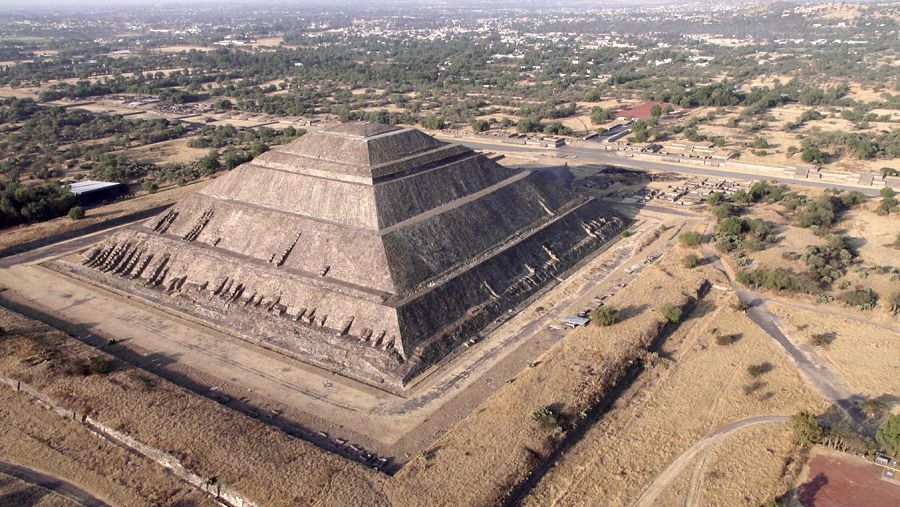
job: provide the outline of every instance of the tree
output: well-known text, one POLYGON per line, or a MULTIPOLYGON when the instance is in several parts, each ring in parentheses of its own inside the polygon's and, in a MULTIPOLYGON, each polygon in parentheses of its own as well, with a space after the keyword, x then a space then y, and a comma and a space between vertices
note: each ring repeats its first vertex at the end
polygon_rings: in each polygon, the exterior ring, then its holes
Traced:
POLYGON ((482 119, 477 119, 479 120, 475 120, 470 124, 474 132, 483 132, 489 130, 490 126, 490 122, 482 119))
POLYGON ((618 310, 614 308, 605 305, 596 308, 591 313, 591 323, 597 326, 606 327, 610 326, 618 322, 618 310))
POLYGON ((894 414, 887 419, 878 429, 876 433, 876 441, 886 450, 895 454, 900 453, 900 414, 894 414))
POLYGON ((801 154, 801 158, 804 162, 818 164, 824 164, 826 160, 826 154, 819 149, 819 147, 811 146, 804 149, 801 154))
POLYGON ((591 123, 596 125, 605 123, 609 121, 612 117, 611 113, 607 110, 600 107, 593 107, 591 113, 591 123))
POLYGON ((213 174, 221 168, 221 164, 219 160, 219 154, 216 150, 212 150, 209 154, 199 160, 199 166, 202 171, 206 174, 213 174))
POLYGON ((70 209, 68 213, 68 217, 73 220, 79 220, 85 217, 85 213, 84 209, 80 206, 75 206, 70 209))
POLYGON ((155 193, 158 189, 158 184, 153 180, 145 180, 142 184, 142 190, 148 193, 155 193))
POLYGON ((665 303, 659 308, 660 314, 670 322, 674 324, 680 322, 682 315, 682 309, 679 307, 670 303, 665 303))
POLYGON ((660 105, 656 104, 651 107, 650 113, 652 118, 657 118, 657 119, 662 115, 663 111, 660 105))
POLYGON ((887 186, 886 186, 881 189, 879 193, 880 197, 885 199, 894 198, 895 196, 895 192, 891 187, 887 186))
POLYGON ((686 231, 679 235, 679 240, 682 245, 687 246, 696 246, 700 244, 702 239, 702 235, 696 231, 686 231))
POLYGON ((804 411, 791 416, 790 420, 790 424, 797 442, 802 445, 808 445, 816 442, 823 436, 823 430, 815 415, 804 411))

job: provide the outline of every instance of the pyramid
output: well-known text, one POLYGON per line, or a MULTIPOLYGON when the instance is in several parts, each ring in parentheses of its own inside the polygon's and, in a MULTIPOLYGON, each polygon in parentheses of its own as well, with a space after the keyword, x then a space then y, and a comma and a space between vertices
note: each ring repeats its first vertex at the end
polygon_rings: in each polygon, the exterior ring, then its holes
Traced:
POLYGON ((120 230, 86 252, 77 269, 98 281, 192 314, 240 337, 343 374, 391 389, 400 389, 425 368, 432 365, 557 278, 565 270, 618 233, 623 221, 591 198, 565 190, 526 170, 508 168, 464 146, 444 143, 415 129, 351 122, 307 135, 267 152, 221 176, 156 217, 120 230))

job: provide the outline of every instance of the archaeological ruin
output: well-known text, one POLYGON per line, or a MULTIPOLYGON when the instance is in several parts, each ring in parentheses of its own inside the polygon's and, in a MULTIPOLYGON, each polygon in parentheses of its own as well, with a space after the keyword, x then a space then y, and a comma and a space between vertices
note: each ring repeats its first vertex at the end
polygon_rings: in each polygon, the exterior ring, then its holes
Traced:
POLYGON ((119 230, 85 251, 79 262, 61 262, 60 266, 73 274, 191 316, 241 338, 356 379, 396 391, 517 306, 618 233, 624 221, 595 200, 552 184, 528 170, 504 167, 488 157, 463 146, 441 142, 415 129, 363 123, 350 123, 307 134, 289 144, 275 148, 221 176, 155 218, 119 230))

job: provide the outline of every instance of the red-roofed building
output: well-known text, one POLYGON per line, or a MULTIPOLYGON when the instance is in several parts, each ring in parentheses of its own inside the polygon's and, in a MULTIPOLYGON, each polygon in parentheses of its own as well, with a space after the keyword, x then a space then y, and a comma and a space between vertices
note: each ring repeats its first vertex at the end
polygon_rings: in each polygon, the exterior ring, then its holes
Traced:
POLYGON ((669 104, 665 102, 658 102, 648 101, 626 109, 619 110, 614 114, 616 118, 627 120, 649 120, 651 117, 651 109, 657 105, 664 109, 669 104))

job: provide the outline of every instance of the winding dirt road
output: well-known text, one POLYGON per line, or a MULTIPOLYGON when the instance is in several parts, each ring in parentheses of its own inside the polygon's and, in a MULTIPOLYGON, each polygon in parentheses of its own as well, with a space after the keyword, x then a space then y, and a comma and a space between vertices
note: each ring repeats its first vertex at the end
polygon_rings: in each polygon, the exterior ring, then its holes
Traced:
POLYGON ((697 455, 719 440, 740 429, 750 426, 761 424, 784 423, 789 420, 789 416, 777 415, 759 415, 733 421, 720 426, 702 438, 684 452, 677 458, 661 473, 655 479, 643 492, 634 503, 634 507, 647 507, 655 505, 658 497, 665 489, 697 455))

